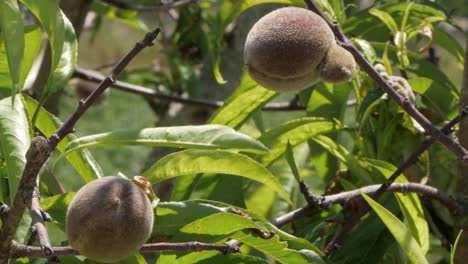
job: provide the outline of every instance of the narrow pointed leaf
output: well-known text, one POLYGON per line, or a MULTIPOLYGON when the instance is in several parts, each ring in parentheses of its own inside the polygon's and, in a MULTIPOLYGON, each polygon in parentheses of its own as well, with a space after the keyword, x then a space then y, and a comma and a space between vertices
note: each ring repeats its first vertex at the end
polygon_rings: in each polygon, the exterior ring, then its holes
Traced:
MULTIPOLYGON (((232 238, 238 240, 244 244, 254 248, 277 261, 277 263, 281 263, 288 264, 292 263, 296 264, 307 263, 324 263, 317 254, 315 260, 308 256, 302 254, 298 251, 287 248, 287 243, 280 241, 278 236, 276 235, 271 238, 267 239, 263 239, 258 236, 249 233, 244 231, 239 231, 230 236, 232 238)), ((314 252, 308 251, 309 254, 315 254, 314 252)))
POLYGON ((210 173, 235 175, 251 179, 267 185, 274 190, 284 199, 290 203, 288 195, 284 190, 278 180, 263 166, 254 160, 244 155, 225 151, 189 150, 168 155, 157 162, 143 174, 151 182, 156 183, 166 179, 186 175, 194 175, 198 173, 210 173))
POLYGON ((228 98, 223 106, 214 113, 209 122, 212 124, 220 124, 235 128, 239 127, 256 111, 263 106, 277 95, 277 93, 273 91, 265 89, 257 84, 250 78, 246 72, 244 72, 239 86, 235 92, 228 98))
POLYGON ((428 263, 418 243, 411 234, 411 232, 407 229, 406 225, 401 222, 398 218, 382 206, 376 202, 371 198, 365 194, 362 194, 363 197, 368 203, 371 207, 376 213, 392 234, 401 247, 406 253, 411 262, 414 263, 421 264, 428 263))
POLYGON ((369 13, 375 16, 383 22, 389 29, 393 34, 396 34, 398 30, 398 27, 395 21, 392 16, 388 13, 384 11, 374 8, 373 8, 369 10, 369 13))
POLYGON ((12 99, 13 101, 19 88, 20 77, 21 73, 21 65, 23 61, 24 41, 24 29, 22 16, 16 0, 4 0, 0 2, 0 32, 6 48, 6 52, 12 84, 12 99))
POLYGON ((293 147, 319 134, 335 131, 341 126, 337 123, 323 118, 308 117, 306 118, 302 118, 290 121, 263 134, 258 140, 264 143, 271 151, 271 152, 260 157, 262 163, 266 166, 270 164, 278 158, 285 152, 288 142, 293 147))
POLYGON ((459 242, 463 232, 463 229, 461 229, 457 236, 455 241, 450 252, 450 264, 455 264, 454 260, 455 258, 455 254, 457 250, 459 242))
POLYGON ((30 145, 31 139, 31 131, 25 109, 19 96, 15 97, 14 106, 12 104, 12 99, 9 97, 0 101, 0 136, 1 156, 3 157, 6 164, 8 178, 10 198, 9 202, 11 202, 17 191, 26 161, 25 155, 30 145))
POLYGON ((53 69, 53 73, 47 85, 47 89, 46 93, 54 93, 64 88, 66 84, 71 77, 75 69, 77 61, 77 41, 74 29, 71 23, 62 11, 60 11, 61 18, 63 21, 63 27, 64 33, 62 43, 63 41, 63 45, 60 56, 59 61, 55 68, 53 69))
POLYGON ((197 220, 181 228, 181 232, 196 234, 219 235, 227 235, 236 231, 253 228, 267 232, 269 230, 265 230, 253 221, 248 219, 243 216, 231 213, 220 212, 220 213, 213 214, 197 220))
MULTIPOLYGON (((39 26, 34 25, 24 27, 24 39, 25 43, 28 43, 28 48, 24 50, 23 58, 22 59, 20 76, 18 84, 18 88, 22 89, 26 78, 39 51, 41 44, 42 33, 39 26)), ((9 89, 14 89, 13 85, 7 58, 5 43, 0 40, 0 88, 9 89)))
MULTIPOLYGON (((428 252, 430 247, 429 228, 428 224, 424 216, 424 211, 421 204, 419 197, 416 193, 395 193, 395 198, 396 197, 404 217, 407 225, 411 233, 417 240, 424 254, 428 252)), ((377 169, 381 174, 387 178, 389 178, 391 175, 397 168, 391 164, 380 160, 368 160, 369 164, 373 167, 377 169)), ((400 175, 395 182, 400 183, 407 183, 408 181, 404 175, 400 175)))
POLYGON ((162 127, 154 128, 147 128, 139 130, 121 131, 92 135, 75 139, 68 144, 65 155, 73 151, 85 148, 90 148, 112 146, 126 145, 131 146, 140 145, 156 147, 192 148, 199 149, 230 149, 256 153, 263 153, 269 151, 264 145, 256 140, 251 138, 228 127, 217 125, 200 125, 198 126, 162 127))
POLYGON ((43 97, 46 97, 50 94, 55 92, 64 87, 63 85, 70 77, 74 70, 77 56, 76 51, 77 45, 76 38, 73 27, 68 19, 59 8, 58 2, 49 0, 40 2, 32 0, 20 0, 36 17, 47 33, 50 46, 51 54, 50 62, 51 62, 50 74, 46 86, 44 90, 43 97))
MULTIPOLYGON (((196 263, 205 264, 220 264, 218 263, 227 264, 268 264, 269 262, 261 258, 247 255, 237 254, 224 254, 222 255, 216 252, 211 251, 211 252, 206 251, 204 252, 196 252, 188 254, 177 259, 177 264, 192 264, 196 263)), ((168 261, 163 263, 169 263, 168 261)))
MULTIPOLYGON (((89 151, 85 149, 67 155, 67 160, 86 183, 103 176, 102 170, 89 151)), ((37 129, 43 134, 48 137, 54 133, 62 123, 59 119, 41 107, 38 113, 36 124, 37 129)), ((29 118, 31 120, 39 104, 31 98, 26 96, 25 101, 29 118)), ((57 147, 58 150, 63 153, 68 143, 77 137, 71 134, 70 134, 59 143, 57 147)))

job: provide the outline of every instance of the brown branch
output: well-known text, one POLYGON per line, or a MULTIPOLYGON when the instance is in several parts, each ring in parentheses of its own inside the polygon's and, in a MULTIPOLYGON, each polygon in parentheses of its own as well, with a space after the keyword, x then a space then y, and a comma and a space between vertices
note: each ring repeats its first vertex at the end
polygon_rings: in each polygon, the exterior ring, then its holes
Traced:
POLYGON ((10 256, 10 249, 15 232, 27 205, 33 202, 32 200, 38 174, 40 170, 50 156, 51 153, 62 139, 74 130, 74 126, 79 119, 92 104, 98 95, 105 91, 105 89, 115 82, 115 78, 140 51, 145 47, 153 45, 153 41, 157 36, 161 30, 159 28, 145 35, 143 40, 139 41, 135 46, 114 68, 111 73, 86 100, 80 102, 78 107, 68 120, 64 122, 52 136, 47 139, 39 136, 34 138, 26 154, 26 162, 24 171, 20 181, 18 190, 8 214, 3 222, 0 232, 0 261, 6 259, 10 256))
MULTIPOLYGON (((111 86, 122 91, 138 94, 146 97, 185 104, 185 105, 216 109, 223 106, 225 102, 219 101, 212 101, 200 99, 186 98, 174 95, 170 95, 145 87, 119 81, 117 81, 111 86)), ((267 111, 292 111, 305 110, 306 108, 295 103, 286 102, 288 103, 270 103, 261 109, 267 111)), ((103 76, 97 73, 87 70, 79 68, 75 68, 74 77, 79 78, 98 83, 104 80, 103 76)))
POLYGON ((182 6, 198 1, 196 0, 186 0, 172 1, 172 3, 156 5, 142 5, 134 4, 130 2, 125 2, 117 0, 99 0, 101 1, 119 8, 128 9, 138 11, 165 11, 170 9, 182 7, 182 6))
MULTIPOLYGON (((431 199, 439 201, 440 203, 454 212, 459 212, 462 210, 462 206, 455 199, 433 187, 417 183, 395 183, 390 185, 386 191, 388 192, 411 193, 417 193, 431 199)), ((331 195, 323 196, 320 204, 322 208, 328 208, 335 204, 343 204, 356 198, 360 198, 362 193, 373 195, 378 191, 381 186, 382 185, 376 184, 367 186, 354 190, 331 195)), ((279 217, 272 221, 272 224, 278 227, 281 227, 296 220, 309 215, 319 212, 320 208, 309 205, 288 213, 279 217)))
POLYGON ((50 221, 51 219, 49 215, 41 209, 40 204, 40 196, 39 192, 36 187, 32 194, 32 198, 27 201, 30 201, 28 207, 30 211, 32 222, 31 226, 32 234, 33 239, 30 240, 31 244, 38 237, 39 244, 42 251, 45 256, 51 256, 53 253, 52 247, 49 238, 47 230, 44 223, 46 221, 50 221))
POLYGON ((315 4, 313 0, 304 0, 309 9, 321 16, 328 24, 334 33, 338 44, 349 51, 363 70, 401 107, 415 120, 424 128, 427 133, 455 153, 464 164, 468 166, 468 151, 457 142, 448 137, 443 132, 439 130, 423 115, 415 107, 408 98, 405 98, 396 92, 391 86, 374 68, 360 53, 358 50, 344 34, 343 34, 337 23, 331 23, 328 19, 315 4))
MULTIPOLYGON (((222 244, 215 244, 205 243, 194 241, 193 242, 173 243, 157 243, 145 244, 140 248, 139 252, 147 252, 170 251, 190 251, 195 252, 211 250, 215 250, 220 252, 224 254, 231 253, 235 253, 239 252, 239 247, 232 245, 228 243, 222 244)), ((16 258, 23 257, 38 258, 51 257, 44 254, 40 247, 23 245, 16 242, 13 242, 12 246, 11 257, 16 258)), ((58 256, 79 255, 79 251, 75 250, 68 246, 64 247, 53 247, 54 254, 52 255, 56 257, 58 256)))

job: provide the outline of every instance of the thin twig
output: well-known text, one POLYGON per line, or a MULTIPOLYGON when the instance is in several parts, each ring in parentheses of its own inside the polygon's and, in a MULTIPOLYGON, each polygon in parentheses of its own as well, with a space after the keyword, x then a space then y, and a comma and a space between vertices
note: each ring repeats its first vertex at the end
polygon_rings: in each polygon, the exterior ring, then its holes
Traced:
MULTIPOLYGON (((411 193, 417 193, 434 200, 438 201, 453 212, 460 212, 462 209, 460 204, 455 199, 433 187, 432 187, 418 183, 395 183, 390 185, 386 191, 388 192, 411 193)), ((331 195, 323 196, 321 204, 322 208, 328 208, 335 204, 343 204, 356 198, 360 198, 362 193, 374 196, 381 186, 380 184, 366 186, 355 190, 331 195)), ((296 220, 315 213, 319 212, 320 208, 308 205, 304 207, 288 213, 279 217, 272 221, 272 224, 278 227, 281 227, 296 220)))
POLYGON ((143 48, 153 45, 153 41, 157 36, 161 30, 159 28, 145 35, 143 40, 139 41, 135 46, 114 68, 111 73, 86 100, 80 102, 78 107, 68 120, 64 122, 52 136, 47 139, 39 136, 34 138, 26 154, 26 164, 20 181, 18 190, 8 214, 3 222, 0 232, 0 261, 9 258, 10 254, 10 248, 12 244, 12 240, 26 207, 32 200, 38 174, 40 170, 50 156, 51 152, 55 149, 58 143, 66 136, 74 131, 74 126, 79 119, 92 104, 98 95, 105 91, 105 89, 115 82, 116 77, 126 66, 143 48))
POLYGON ((440 131, 423 115, 418 111, 408 98, 405 98, 396 92, 391 86, 360 53, 358 50, 344 34, 343 34, 337 23, 331 23, 328 19, 315 4, 313 0, 304 0, 309 9, 321 16, 328 24, 334 33, 338 44, 349 51, 363 70, 400 106, 415 120, 421 125, 430 136, 443 144, 457 155, 462 162, 468 165, 468 151, 459 144, 440 131))
MULTIPOLYGON (((174 95, 168 95, 152 89, 137 85, 123 82, 117 81, 111 86, 117 89, 124 91, 142 95, 148 98, 152 98, 174 102, 181 103, 186 105, 203 107, 208 108, 216 109, 223 106, 225 102, 219 101, 212 101, 200 99, 186 98, 174 95)), ((305 110, 305 107, 294 103, 270 103, 261 109, 267 111, 296 111, 305 110)), ((103 81, 104 77, 97 73, 87 70, 79 68, 75 68, 74 77, 79 78, 98 83, 103 81)))
POLYGON ((138 11, 166 11, 170 9, 178 8, 183 6, 198 1, 196 0, 186 0, 172 1, 172 3, 155 5, 141 5, 135 4, 131 2, 125 2, 117 0, 101 0, 99 1, 104 2, 119 8, 128 9, 138 11))
MULTIPOLYGON (((193 242, 173 243, 157 243, 145 244, 140 248, 140 252, 147 252, 170 251, 188 251, 197 252, 202 251, 213 250, 218 251, 224 254, 231 253, 235 253, 239 252, 239 247, 230 245, 229 243, 221 244, 215 244, 205 243, 194 241, 193 242)), ((16 242, 15 241, 12 245, 11 257, 16 258, 23 257, 38 258, 51 257, 49 256, 45 256, 43 252, 40 247, 23 245, 16 242)), ((79 252, 68 246, 64 247, 53 247, 54 252, 53 256, 58 256, 79 255, 79 252)))

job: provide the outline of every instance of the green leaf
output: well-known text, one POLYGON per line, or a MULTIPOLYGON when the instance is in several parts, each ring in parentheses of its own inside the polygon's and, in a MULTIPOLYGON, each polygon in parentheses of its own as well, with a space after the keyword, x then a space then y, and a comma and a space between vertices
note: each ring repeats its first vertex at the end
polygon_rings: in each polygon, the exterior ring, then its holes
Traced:
POLYGON ((287 162, 295 178, 298 183, 302 181, 302 179, 299 173, 294 156, 293 149, 289 143, 288 141, 286 148, 285 155, 285 157, 287 162))
MULTIPOLYGON (((203 264, 220 264, 218 263, 227 264, 268 264, 269 262, 261 258, 247 255, 237 254, 230 254, 222 255, 215 252, 194 252, 181 257, 177 259, 175 263, 180 264, 194 264, 198 263, 203 264)), ((163 263, 170 263, 168 262, 160 262, 163 263)))
POLYGON ((460 68, 462 68, 464 63, 464 55, 463 48, 460 44, 456 38, 444 30, 439 28, 440 27, 434 27, 432 28, 433 32, 433 43, 443 48, 457 59, 460 68))
POLYGON ((59 8, 57 1, 51 0, 40 1, 40 2, 33 0, 20 0, 35 16, 44 28, 48 36, 49 43, 51 48, 51 76, 61 59, 63 47, 65 43, 65 25, 62 13, 59 8))
MULTIPOLYGON (((263 239, 259 237, 243 231, 239 231, 231 235, 230 238, 238 240, 244 244, 249 246, 263 253, 267 256, 272 258, 279 263, 289 264, 292 263, 296 264, 307 263, 324 263, 318 255, 315 255, 315 261, 309 256, 303 255, 298 251, 287 248, 287 243, 280 241, 278 236, 276 235, 271 238, 267 239, 263 239)), ((309 250, 307 255, 316 254, 309 250)))
POLYGON ((50 0, 38 2, 33 0, 21 0, 22 3, 33 13, 44 28, 47 33, 51 52, 51 63, 50 74, 45 88, 43 94, 44 98, 52 93, 56 92, 64 87, 64 83, 69 80, 75 68, 77 57, 77 43, 75 33, 72 25, 68 19, 59 8, 57 1, 50 0))
MULTIPOLYGON (((452 90, 458 93, 456 86, 452 82, 442 71, 422 57, 418 54, 413 52, 408 51, 408 55, 410 59, 411 63, 405 70, 409 72, 413 73, 421 77, 425 77, 433 80, 439 85, 441 90, 452 90)), ((393 46, 389 46, 389 58, 394 62, 398 62, 397 55, 397 49, 393 46)), ((386 45, 382 43, 372 43, 373 47, 379 52, 383 51, 386 45)))
POLYGON ((459 232, 453 245, 450 252, 450 264, 454 264, 455 262, 454 263, 455 254, 457 250, 458 245, 463 232, 463 229, 460 229, 460 232, 459 232))
POLYGON ((156 220, 157 224, 154 225, 153 233, 153 237, 159 241, 167 241, 180 242, 176 237, 182 235, 180 229, 185 226, 198 219, 220 212, 228 212, 228 209, 212 205, 204 201, 198 201, 172 202, 160 202, 156 210, 156 220))
MULTIPOLYGON (((417 193, 394 193, 405 219, 407 225, 411 233, 417 240, 423 253, 426 254, 429 249, 429 229, 428 224, 424 216, 424 211, 417 193)), ((368 161, 370 165, 379 171, 385 178, 389 178, 397 168, 393 165, 384 161, 378 160, 373 160, 369 159, 368 161)), ((408 181, 404 175, 400 175, 395 182, 398 183, 407 183, 408 181)))
POLYGON ((395 21, 392 16, 388 13, 384 11, 375 8, 371 8, 369 11, 369 13, 375 16, 383 22, 393 34, 396 34, 398 30, 398 27, 395 21))
POLYGON ((362 53, 367 60, 373 65, 375 62, 377 57, 376 54, 375 50, 370 43, 366 40, 358 38, 353 38, 352 40, 355 45, 362 53))
POLYGON ((367 195, 363 193, 362 195, 363 197, 377 214, 384 223, 389 230, 397 241, 401 247, 406 253, 411 262, 414 263, 421 264, 428 263, 418 243, 411 234, 406 225, 402 223, 399 219, 390 212, 367 195))
POLYGON ((279 182, 266 168, 254 160, 244 155, 225 151, 189 150, 187 150, 168 155, 157 162, 143 174, 150 182, 155 183, 159 182, 163 180, 179 176, 188 175, 194 175, 197 173, 212 173, 236 175, 254 180, 269 186, 274 190, 284 199, 290 203, 291 201, 279 182))
POLYGON ((32 132, 30 126, 23 103, 20 97, 15 97, 14 106, 12 104, 12 99, 9 97, 0 101, 0 137, 1 155, 6 163, 9 187, 10 198, 9 202, 12 202, 15 195, 16 194, 26 161, 25 155, 30 145, 32 132))
POLYGON ((263 153, 269 150, 261 143, 231 128, 219 125, 200 125, 198 126, 188 126, 168 127, 148 128, 137 130, 111 132, 87 136, 75 139, 68 144, 64 155, 80 149, 110 146, 120 146, 124 145, 131 146, 142 145, 156 147, 192 148, 199 149, 231 149, 255 153, 263 153))
POLYGON ((271 151, 271 152, 260 157, 261 163, 267 166, 280 157, 284 152, 289 141, 291 146, 295 146, 319 134, 335 131, 339 129, 342 126, 336 122, 334 122, 323 118, 307 117, 290 121, 268 131, 263 134, 258 140, 264 143, 271 151))
POLYGON ((217 235, 227 235, 236 231, 247 229, 252 229, 250 228, 261 230, 265 232, 269 232, 257 224, 253 221, 248 219, 243 216, 232 213, 219 212, 219 213, 213 214, 197 220, 185 226, 180 229, 181 232, 196 234, 217 235))
POLYGON ((340 120, 346 108, 346 103, 352 88, 352 86, 350 83, 342 84, 337 84, 333 85, 322 82, 316 85, 310 97, 307 108, 307 112, 308 116, 318 117, 322 117, 326 118, 331 119, 335 118, 340 120))
MULTIPOLYGON (((24 49, 24 52, 21 65, 21 70, 18 85, 19 88, 22 88, 25 80, 34 61, 39 51, 41 43, 41 31, 39 27, 34 25, 24 27, 24 42, 28 44, 27 49, 24 49)), ((0 41, 0 88, 12 89, 13 87, 12 81, 9 68, 7 56, 5 48, 5 42, 0 41)))
POLYGON ((63 44, 59 61, 55 68, 53 69, 53 73, 51 77, 48 82, 47 87, 46 93, 51 94, 56 92, 64 88, 66 84, 71 77, 75 69, 77 61, 77 41, 74 29, 71 23, 62 11, 59 12, 62 18, 64 27, 63 44))
POLYGON ((55 223, 65 231, 66 219, 66 215, 67 209, 71 201, 75 194, 74 192, 67 192, 69 193, 52 196, 41 200, 41 208, 50 215, 55 223))
POLYGON ((149 28, 138 18, 138 12, 133 10, 120 9, 120 8, 101 2, 93 1, 90 9, 100 15, 102 15, 109 19, 121 22, 130 26, 143 32, 148 32, 149 28))
MULTIPOLYGON (((86 183, 103 176, 102 170, 99 165, 94 159, 88 150, 80 150, 80 151, 72 153, 66 157, 68 161, 86 183)), ((58 128, 62 123, 59 119, 41 107, 39 110, 37 119, 35 124, 38 130, 47 137, 50 137, 58 128)), ((27 108, 27 112, 30 120, 31 120, 39 104, 32 98, 25 96, 25 104, 27 108)), ((68 143, 77 137, 71 134, 70 134, 58 144, 57 149, 62 153, 64 152, 68 143)))
POLYGON ((218 109, 210 119, 209 123, 226 125, 235 128, 240 127, 252 114, 263 106, 277 95, 275 91, 268 90, 260 86, 253 81, 245 71, 242 76, 240 84, 236 91, 227 99, 222 107, 218 109))
POLYGON ((1 36, 4 41, 8 60, 9 70, 12 82, 12 101, 14 101, 16 93, 18 92, 23 59, 24 45, 24 34, 23 19, 16 0, 4 0, 0 2, 0 28, 1 36))
POLYGON ((454 113, 454 109, 456 109, 458 105, 459 97, 455 91, 450 89, 446 90, 441 88, 439 84, 429 78, 421 77, 409 80, 408 82, 414 91, 422 95, 426 104, 432 109, 436 110, 442 117, 447 118, 452 117, 454 113))

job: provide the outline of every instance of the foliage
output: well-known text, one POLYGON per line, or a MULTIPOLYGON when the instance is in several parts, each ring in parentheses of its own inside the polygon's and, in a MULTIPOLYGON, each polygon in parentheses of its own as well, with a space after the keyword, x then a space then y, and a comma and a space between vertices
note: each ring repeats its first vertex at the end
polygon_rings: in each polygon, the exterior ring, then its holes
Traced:
MULTIPOLYGON (((383 183, 426 138, 418 124, 394 102, 390 100, 365 72, 361 71, 351 81, 340 84, 319 83, 295 95, 276 93, 259 86, 244 72, 238 78, 239 85, 217 110, 201 126, 187 123, 182 126, 130 127, 126 130, 109 130, 105 122, 128 122, 115 113, 114 120, 103 120, 99 132, 79 137, 70 134, 57 147, 59 154, 53 156, 41 173, 39 185, 43 209, 54 218, 47 226, 54 247, 66 243, 65 215, 77 183, 82 185, 106 174, 92 154, 94 149, 109 148, 113 151, 123 151, 128 146, 169 149, 175 152, 145 161, 128 158, 116 170, 125 173, 129 163, 140 163, 142 175, 157 187, 172 179, 173 187, 165 190, 171 194, 155 210, 155 226, 149 242, 177 242, 196 241, 221 244, 234 238, 242 244, 239 254, 220 255, 210 251, 136 254, 121 263, 163 263, 391 263, 399 262, 432 263, 428 253, 435 247, 433 238, 450 239, 427 227, 443 221, 454 230, 452 215, 434 212, 435 204, 421 201, 417 194, 386 194, 380 202, 363 195, 374 211, 367 214, 360 225, 350 233, 336 253, 326 258, 321 250, 353 213, 353 201, 332 206, 278 228, 273 224, 278 217, 307 205, 298 183, 309 185, 313 194, 335 194, 372 184, 383 183), (297 112, 262 112, 262 106, 287 99, 297 112), (59 179, 54 176, 57 170, 72 170, 76 179, 59 179), (257 232, 272 233, 270 238, 262 238, 257 232)), ((73 26, 56 1, 5 0, 0 4, 0 202, 12 205, 26 161, 26 151, 35 133, 50 137, 63 122, 41 105, 56 92, 63 93, 76 67, 79 47, 73 26), (31 68, 39 53, 42 33, 47 36, 49 53, 45 52, 51 70, 41 95, 33 99, 24 89, 27 76, 33 81, 40 77, 31 68)), ((404 76, 417 96, 416 106, 434 125, 441 125, 458 114, 459 88, 452 74, 437 64, 434 50, 456 62, 459 71, 464 62, 463 50, 457 39, 443 25, 449 24, 458 29, 452 16, 439 5, 442 1, 377 1, 371 8, 359 8, 359 1, 314 1, 329 17, 337 20, 344 33, 371 64, 382 63, 389 74, 404 76)), ((100 1, 90 7, 103 20, 114 20, 143 31, 170 13, 174 19, 157 45, 166 58, 160 55, 161 67, 126 70, 123 81, 133 82, 173 96, 187 96, 190 100, 198 89, 223 90, 225 65, 230 63, 222 51, 230 49, 229 37, 240 38, 232 32, 237 22, 251 10, 273 4, 307 6, 301 0, 221 1, 198 0, 198 4, 182 5, 176 9, 160 10, 148 21, 145 11, 126 10, 100 1), (199 71, 208 68, 219 87, 204 87, 199 71)), ((420 182, 430 175, 429 183, 445 192, 453 192, 453 181, 441 174, 456 174, 453 154, 435 145, 399 178, 399 182, 420 182)), ((30 217, 26 214, 17 231, 16 239, 21 242, 29 240, 30 217)), ((157 103, 155 119, 169 116, 171 103, 149 100, 157 103)), ((94 263, 77 257, 59 257, 65 263, 94 263)), ((448 249, 442 262, 453 261, 453 253, 448 249)), ((152 1, 133 1, 140 5, 152 5, 152 1)), ((19 262, 33 261, 24 257, 19 262)), ((199 110, 186 107, 191 113, 199 110)), ((208 108, 200 102, 199 109, 208 108)), ((99 22, 93 30, 99 31, 99 22)))

